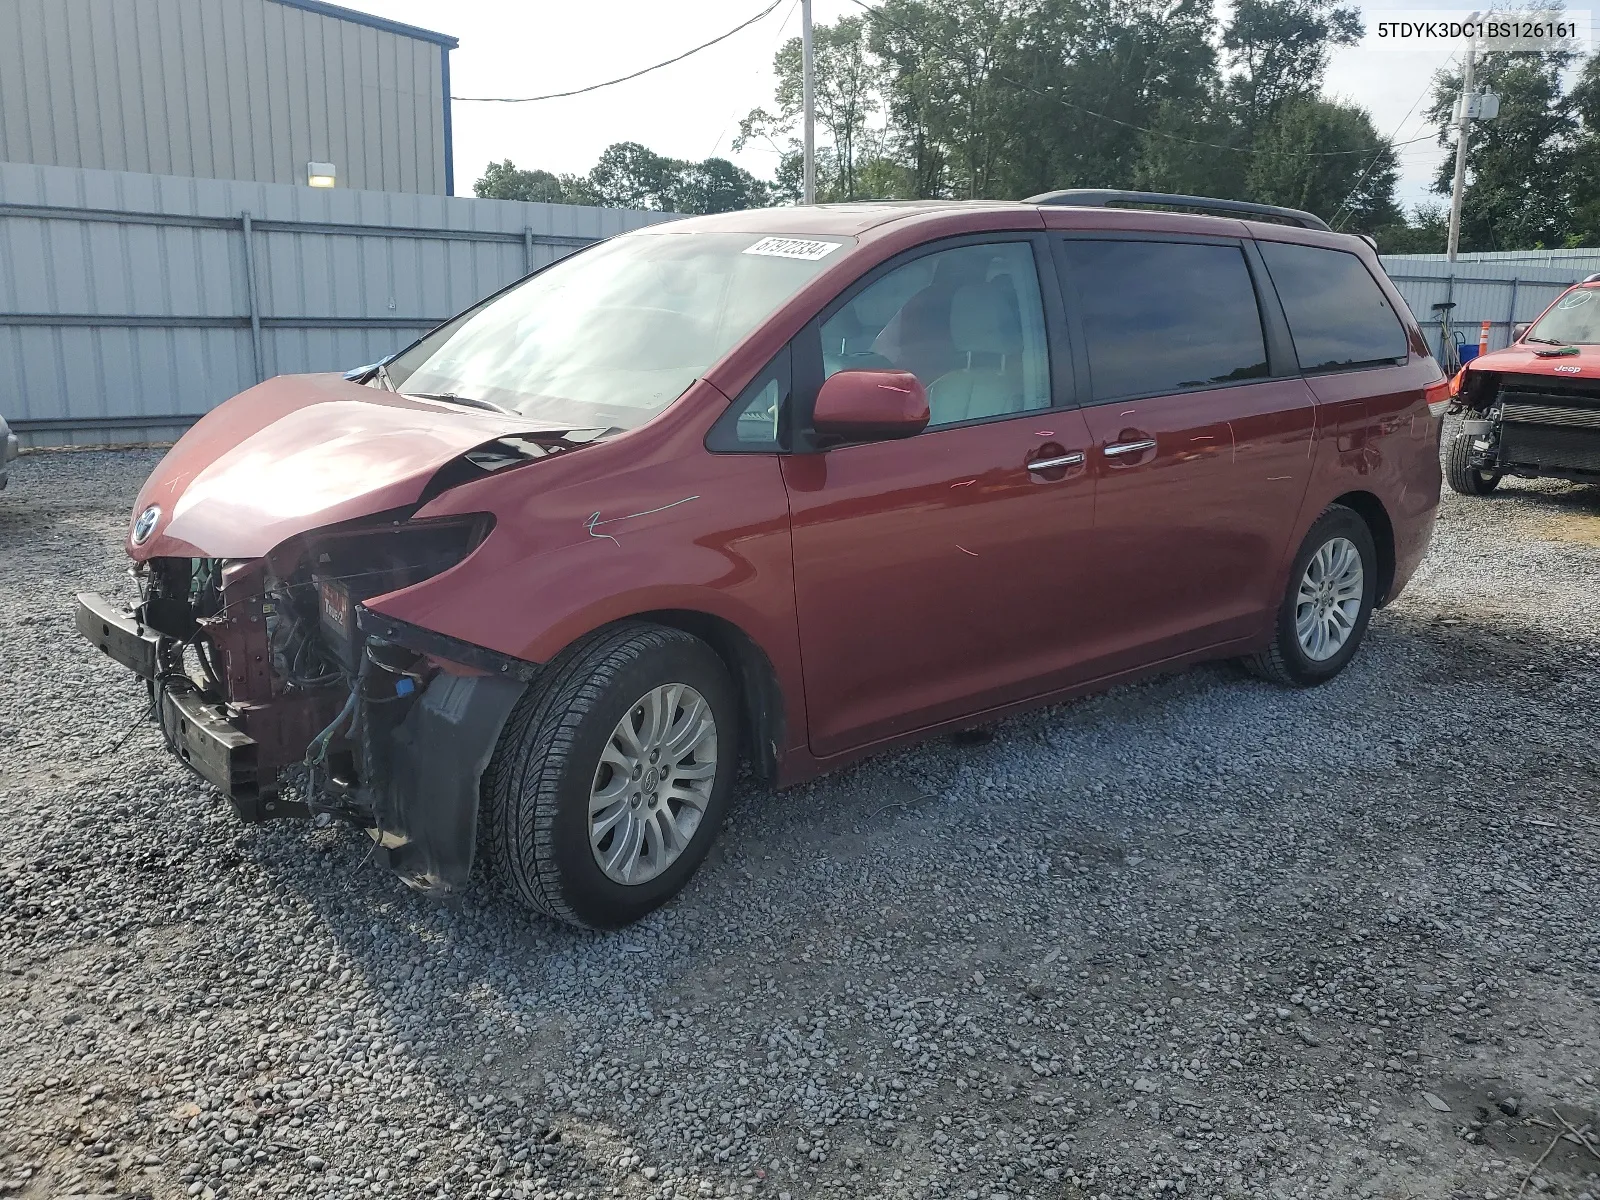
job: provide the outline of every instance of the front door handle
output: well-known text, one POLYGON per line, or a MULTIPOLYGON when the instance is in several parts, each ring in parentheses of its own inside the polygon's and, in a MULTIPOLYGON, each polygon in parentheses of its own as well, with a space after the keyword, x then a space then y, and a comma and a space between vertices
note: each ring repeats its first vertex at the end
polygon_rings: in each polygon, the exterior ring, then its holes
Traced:
POLYGON ((1141 440, 1110 444, 1104 447, 1103 454, 1108 457, 1114 457, 1145 452, 1156 448, 1157 442, 1153 439, 1143 439, 1141 440))
POLYGON ((1070 452, 1062 455, 1030 461, 1027 465, 1028 472, 1039 472, 1079 465, 1085 463, 1085 455, 1081 452, 1070 452))

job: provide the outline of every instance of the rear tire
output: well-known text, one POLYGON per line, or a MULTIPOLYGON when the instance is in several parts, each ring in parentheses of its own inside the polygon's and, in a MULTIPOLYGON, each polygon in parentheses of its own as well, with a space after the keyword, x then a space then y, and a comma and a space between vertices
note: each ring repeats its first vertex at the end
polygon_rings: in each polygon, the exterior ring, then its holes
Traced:
POLYGON ((709 645, 680 630, 634 621, 598 631, 565 650, 513 709, 482 782, 479 851, 491 880, 540 913, 594 930, 616 928, 638 920, 680 891, 707 854, 722 821, 737 764, 738 709, 733 685, 719 656, 709 645))
POLYGON ((1460 494, 1470 496, 1482 496, 1494 491, 1501 479, 1501 474, 1483 471, 1470 464, 1469 456, 1472 450, 1472 435, 1459 431, 1452 439, 1446 453, 1445 464, 1446 479, 1451 489, 1460 494))
POLYGON ((1322 684, 1341 672, 1354 655, 1364 637, 1376 599, 1378 560, 1370 528, 1353 509, 1333 504, 1313 524, 1291 566, 1286 593, 1275 618, 1272 641, 1264 651, 1243 660, 1246 667, 1260 677, 1284 686, 1305 688, 1322 684))

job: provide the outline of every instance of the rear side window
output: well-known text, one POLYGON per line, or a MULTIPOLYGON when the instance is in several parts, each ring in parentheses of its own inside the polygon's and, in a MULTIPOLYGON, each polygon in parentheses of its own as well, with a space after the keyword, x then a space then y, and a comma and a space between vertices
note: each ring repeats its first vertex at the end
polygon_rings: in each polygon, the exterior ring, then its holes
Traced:
POLYGON ((1316 247, 1264 241, 1258 244, 1282 304, 1290 328, 1299 364, 1303 371, 1322 371, 1405 359, 1409 353, 1406 333, 1395 311, 1364 263, 1354 254, 1316 247))
POLYGON ((1266 377, 1269 373, 1265 340, 1254 288, 1242 250, 1230 245, 1128 240, 1064 239, 1070 287, 1082 319, 1095 401, 1173 393, 1266 377))

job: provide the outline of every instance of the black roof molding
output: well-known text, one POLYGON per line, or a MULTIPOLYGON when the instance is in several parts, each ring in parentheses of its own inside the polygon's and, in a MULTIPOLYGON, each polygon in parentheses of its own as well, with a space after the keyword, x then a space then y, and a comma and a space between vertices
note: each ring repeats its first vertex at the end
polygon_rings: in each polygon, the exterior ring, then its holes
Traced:
POLYGON ((1300 226, 1309 229, 1331 232, 1330 227, 1320 218, 1306 211, 1272 205, 1187 195, 1110 189, 1064 189, 1028 197, 1025 202, 1042 205, 1085 207, 1135 206, 1141 205, 1191 209, 1207 214, 1269 219, 1300 226))

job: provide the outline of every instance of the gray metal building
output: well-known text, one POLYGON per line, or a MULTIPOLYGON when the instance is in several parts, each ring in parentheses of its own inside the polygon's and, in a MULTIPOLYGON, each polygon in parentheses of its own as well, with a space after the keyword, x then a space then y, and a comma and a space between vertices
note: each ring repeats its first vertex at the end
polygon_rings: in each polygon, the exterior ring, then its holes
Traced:
POLYGON ((0 0, 0 162, 95 168, 166 175, 306 185, 310 163, 333 163, 339 188, 453 195, 448 56, 457 39, 314 0, 0 0))
POLYGON ((443 320, 518 278, 594 241, 662 220, 672 213, 185 178, 0 162, 0 410, 28 446, 168 442, 221 401, 275 374, 349 369, 400 349, 443 320))

